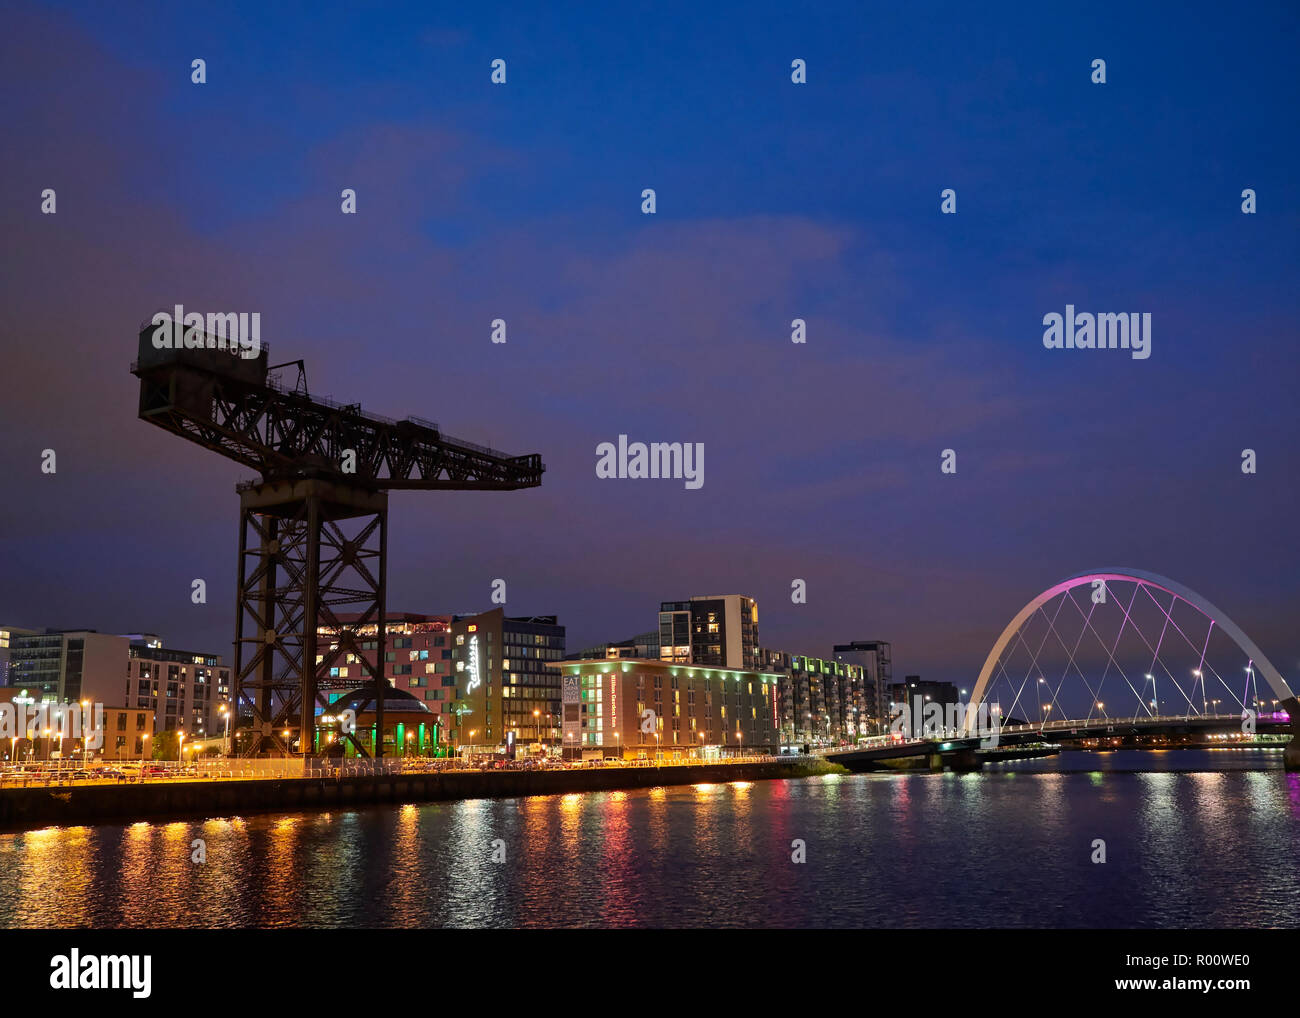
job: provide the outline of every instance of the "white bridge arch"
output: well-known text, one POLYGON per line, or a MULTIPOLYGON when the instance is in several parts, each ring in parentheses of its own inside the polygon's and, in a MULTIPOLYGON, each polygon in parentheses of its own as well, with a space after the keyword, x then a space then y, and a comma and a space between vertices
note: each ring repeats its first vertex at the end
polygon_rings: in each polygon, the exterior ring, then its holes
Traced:
POLYGON ((1260 649, 1227 615, 1199 594, 1178 582, 1158 574, 1135 569, 1112 568, 1078 573, 1042 592, 1022 608, 1002 632, 986 659, 971 694, 965 722, 966 733, 971 735, 977 722, 977 708, 982 701, 997 666, 1008 646, 1027 621, 1043 606, 1058 596, 1080 586, 1092 587, 1096 581, 1129 583, 1154 588, 1185 602, 1198 611, 1228 636, 1249 659, 1258 673, 1264 677, 1278 699, 1295 719, 1298 706, 1295 695, 1281 674, 1260 649))

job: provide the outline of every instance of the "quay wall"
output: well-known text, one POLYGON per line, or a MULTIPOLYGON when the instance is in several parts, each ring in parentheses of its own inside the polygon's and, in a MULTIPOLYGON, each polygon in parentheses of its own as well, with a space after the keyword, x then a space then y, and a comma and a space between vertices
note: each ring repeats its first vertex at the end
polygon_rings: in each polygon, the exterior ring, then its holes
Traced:
POLYGON ((556 770, 447 771, 443 772, 231 780, 165 780, 123 785, 94 784, 0 789, 0 830, 9 831, 44 827, 119 823, 146 820, 228 817, 255 813, 316 811, 369 805, 562 794, 689 784, 795 778, 828 773, 844 773, 844 769, 816 758, 717 764, 587 768, 556 770))

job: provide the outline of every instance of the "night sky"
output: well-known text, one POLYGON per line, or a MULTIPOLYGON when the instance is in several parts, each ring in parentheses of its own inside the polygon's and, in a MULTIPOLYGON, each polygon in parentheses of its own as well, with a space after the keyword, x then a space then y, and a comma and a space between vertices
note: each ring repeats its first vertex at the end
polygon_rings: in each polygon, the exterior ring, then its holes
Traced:
POLYGON ((305 358, 311 391, 391 417, 422 416, 467 439, 545 460, 542 488, 508 493, 400 493, 391 498, 389 608, 422 612, 486 610, 494 577, 507 580, 509 614, 559 614, 572 649, 654 628, 659 600, 727 592, 757 597, 763 645, 820 656, 849 639, 892 640, 896 673, 966 681, 1014 612, 1054 581, 1089 567, 1132 566, 1177 578, 1231 613, 1291 680, 1300 666, 1297 415, 1297 11, 1288 5, 1057 6, 898 5, 608 4, 541 14, 530 5, 394 5, 361 13, 299 5, 33 5, 8 3, 0 36, 3 392, 0 396, 0 623, 159 632, 170 645, 231 655, 239 467, 137 420, 136 329, 159 306, 259 311, 273 361, 305 358), (633 440, 705 443, 705 484, 597 479, 595 447, 623 433, 633 440), (1070 304, 1085 312, 1151 312, 1153 353, 1044 349, 1042 317, 1070 304), (808 581, 808 604, 790 604, 791 579, 808 581), (358 215, 340 214, 342 188, 356 189, 358 215), (190 604, 194 577, 207 579, 208 604, 190 604), (490 343, 491 319, 508 321, 508 343, 490 343), (507 85, 490 84, 492 59, 507 60, 507 85), (657 190, 658 214, 641 215, 642 189, 657 190), (958 214, 940 214, 942 189, 956 189, 958 214), (808 321, 807 345, 789 341, 794 317, 808 321), (57 190, 57 214, 40 214, 42 189, 57 190), (808 84, 791 84, 792 59, 807 60, 808 84), (1241 213, 1242 189, 1257 190, 1258 214, 1241 213), (1257 450, 1258 474, 1241 473, 1242 449, 1257 450), (190 83, 192 59, 207 61, 207 84, 190 83), (957 474, 940 474, 943 449, 957 451, 957 474), (44 448, 57 450, 57 475, 41 474, 44 448), (1107 61, 1107 84, 1090 82, 1093 59, 1107 61))

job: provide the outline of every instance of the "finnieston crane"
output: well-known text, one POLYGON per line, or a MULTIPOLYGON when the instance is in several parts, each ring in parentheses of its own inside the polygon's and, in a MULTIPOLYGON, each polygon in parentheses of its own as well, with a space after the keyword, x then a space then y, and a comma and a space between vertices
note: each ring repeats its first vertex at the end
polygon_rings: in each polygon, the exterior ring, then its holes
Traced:
MULTIPOLYGON (((293 738, 304 756, 315 752, 315 706, 326 708, 321 680, 350 656, 373 686, 376 718, 375 756, 382 756, 388 490, 510 490, 540 486, 544 466, 539 455, 513 456, 444 435, 435 423, 415 417, 394 421, 308 394, 302 360, 296 386, 287 389, 270 367, 266 343, 239 356, 217 346, 216 336, 204 331, 196 348, 155 348, 156 318, 140 326, 138 356, 130 371, 140 379, 139 418, 258 471, 261 479, 236 485, 241 504, 235 649, 230 709, 233 751, 244 756, 292 755, 293 738), (373 624, 377 632, 373 663, 363 651, 358 631, 373 624), (322 626, 338 635, 319 652, 318 631, 322 626)), ((366 753, 358 740, 348 735, 360 753, 366 753)))

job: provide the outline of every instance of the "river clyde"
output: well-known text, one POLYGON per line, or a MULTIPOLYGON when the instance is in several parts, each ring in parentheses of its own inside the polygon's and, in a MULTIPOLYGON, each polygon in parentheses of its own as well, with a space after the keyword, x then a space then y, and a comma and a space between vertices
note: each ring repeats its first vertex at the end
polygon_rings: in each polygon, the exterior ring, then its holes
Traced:
POLYGON ((1300 775, 1283 773, 1278 750, 1227 749, 1065 754, 987 767, 980 773, 850 775, 239 817, 200 821, 55 828, 0 836, 0 927, 684 927, 767 928, 1050 927, 1300 927, 1300 887, 1291 879, 1300 845, 1300 775), (200 839, 206 861, 192 861, 200 839))

